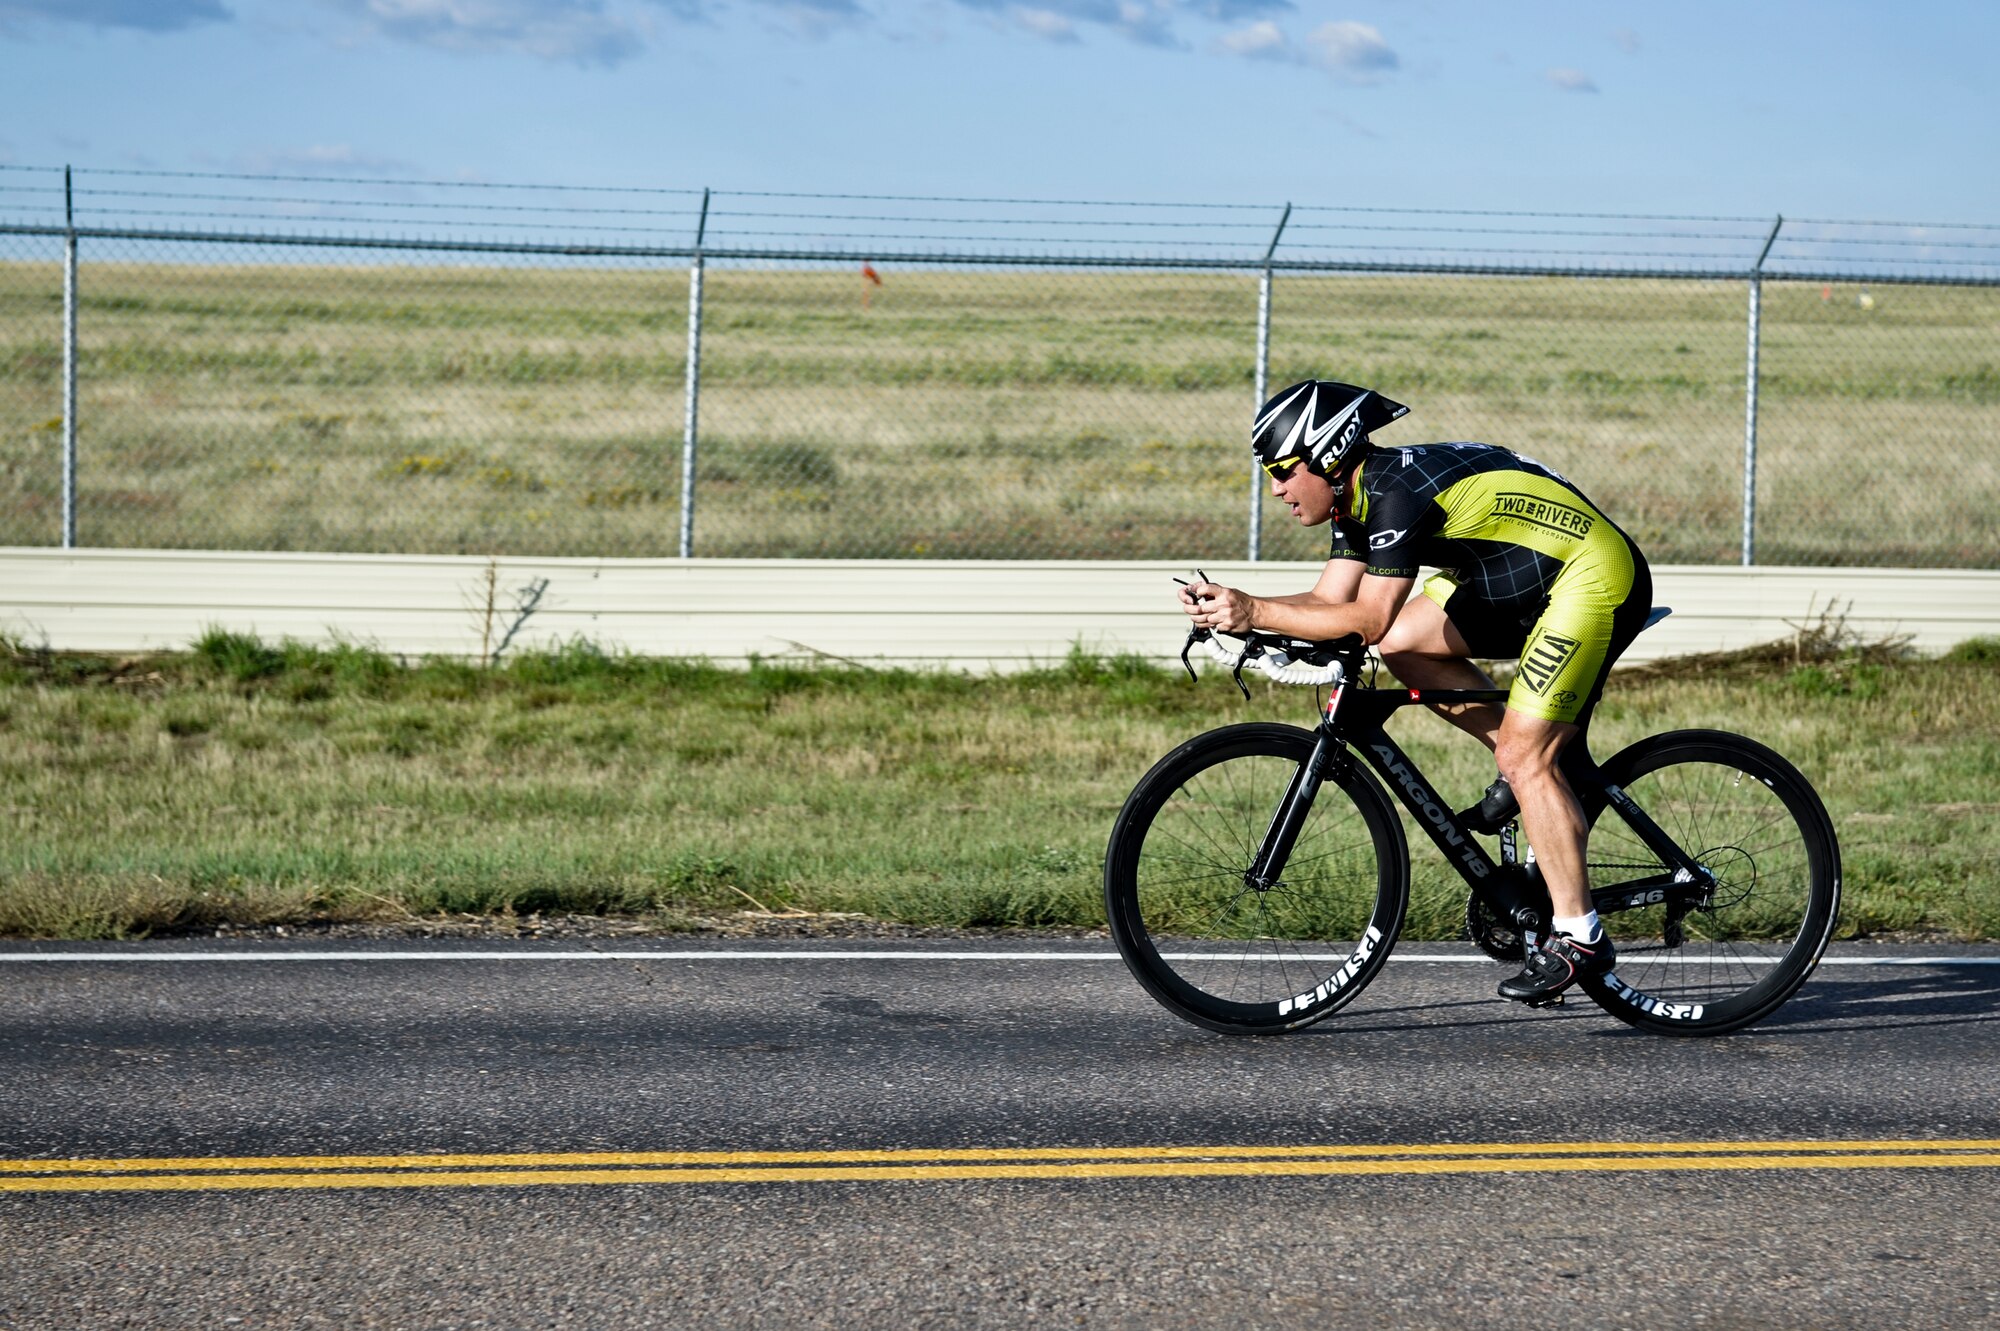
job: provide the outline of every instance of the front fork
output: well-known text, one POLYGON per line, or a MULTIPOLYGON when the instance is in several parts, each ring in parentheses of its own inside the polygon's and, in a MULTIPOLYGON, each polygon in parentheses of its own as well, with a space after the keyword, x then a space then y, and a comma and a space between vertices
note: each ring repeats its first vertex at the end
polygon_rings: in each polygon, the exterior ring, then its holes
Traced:
POLYGON ((1318 730, 1313 751, 1293 774, 1285 794, 1244 879, 1246 886, 1261 893, 1279 884, 1299 834, 1310 812, 1318 791, 1343 748, 1323 727, 1318 730))

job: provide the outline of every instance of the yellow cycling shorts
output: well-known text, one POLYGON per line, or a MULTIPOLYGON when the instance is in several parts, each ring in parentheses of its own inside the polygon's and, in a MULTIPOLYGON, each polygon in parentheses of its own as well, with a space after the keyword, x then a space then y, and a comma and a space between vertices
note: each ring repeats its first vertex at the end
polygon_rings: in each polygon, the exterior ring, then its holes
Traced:
POLYGON ((1552 721, 1581 724, 1600 696, 1611 667, 1641 629, 1651 609, 1652 586, 1649 568, 1626 541, 1606 542, 1565 566, 1552 585, 1546 605, 1528 623, 1470 595, 1449 572, 1434 575, 1424 583, 1423 594, 1441 607, 1476 656, 1489 659, 1517 658, 1519 667, 1509 690, 1507 708, 1552 721))

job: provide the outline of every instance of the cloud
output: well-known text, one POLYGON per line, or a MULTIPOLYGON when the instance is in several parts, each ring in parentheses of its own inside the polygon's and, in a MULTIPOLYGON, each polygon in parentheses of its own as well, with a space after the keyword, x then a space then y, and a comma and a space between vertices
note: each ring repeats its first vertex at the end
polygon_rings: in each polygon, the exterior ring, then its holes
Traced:
POLYGON ((1218 22, 1229 23, 1266 14, 1292 12, 1297 7, 1289 0, 1197 0, 1190 8, 1202 16, 1218 22))
POLYGON ((103 28, 130 28, 155 32, 176 31, 207 22, 227 22, 235 16, 218 0, 0 0, 0 32, 10 31, 18 22, 65 21, 103 28))
MULTIPOLYGON (((361 21, 369 29, 387 38, 449 51, 470 53, 513 51, 553 62, 613 65, 638 53, 643 44, 637 28, 628 20, 606 14, 603 0, 324 0, 361 21)), ((688 5, 676 4, 668 7, 683 15, 695 12, 688 5)))
POLYGON ((1141 44, 1177 48, 1184 45, 1171 31, 1171 16, 1166 6, 1154 7, 1139 0, 1124 0, 1118 5, 1119 17, 1113 26, 1126 37, 1141 44))
POLYGON ((1068 41, 1077 37, 1077 24, 1095 24, 1143 45, 1178 48, 1182 44, 1171 31, 1171 4, 1133 0, 1045 0, 1035 5, 1016 4, 1005 0, 955 0, 962 8, 1010 17, 1025 30, 1049 40, 1068 41))
MULTIPOLYGON (((859 26, 872 17, 854 0, 755 0, 759 5, 780 17, 788 28, 797 35, 816 40, 834 31, 859 26)), ((704 17, 699 0, 654 0, 683 18, 696 19, 704 17)))
POLYGON ((1240 30, 1218 37, 1213 45, 1221 53, 1255 59, 1269 59, 1295 62, 1300 59, 1299 53, 1276 23, 1262 19, 1240 30))
POLYGON ((1570 68, 1551 68, 1545 72, 1544 78, 1553 86, 1565 92, 1595 94, 1600 91, 1593 79, 1585 72, 1570 68))
POLYGON ((1032 34, 1052 42, 1063 43, 1074 43, 1078 41, 1073 20, 1062 15, 1045 9, 1023 7, 1013 10, 1013 17, 1018 25, 1032 34))
POLYGON ((1639 34, 1631 28, 1621 27, 1612 32, 1611 39, 1620 50, 1627 54, 1636 54, 1641 48, 1642 43, 1639 34))
POLYGON ((1313 63, 1345 81, 1355 83, 1374 83, 1400 67, 1400 59, 1375 27, 1354 21, 1337 21, 1325 24, 1311 32, 1305 40, 1312 49, 1310 58, 1313 63))
POLYGON ((1276 23, 1264 18, 1213 40, 1211 49, 1225 55, 1306 66, 1326 72, 1342 82, 1361 85, 1376 83, 1400 67, 1400 59, 1374 26, 1346 21, 1325 23, 1306 36, 1304 44, 1295 44, 1276 23))

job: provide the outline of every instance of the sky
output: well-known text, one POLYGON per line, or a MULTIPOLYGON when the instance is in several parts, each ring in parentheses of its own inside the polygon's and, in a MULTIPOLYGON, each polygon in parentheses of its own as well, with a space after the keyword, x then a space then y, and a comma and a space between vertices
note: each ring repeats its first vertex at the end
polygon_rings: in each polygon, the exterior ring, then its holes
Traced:
POLYGON ((1585 2, 1218 0, 753 0, 0 0, 0 165, 673 188, 1457 209, 2000 222, 1999 6, 1989 0, 1585 2))

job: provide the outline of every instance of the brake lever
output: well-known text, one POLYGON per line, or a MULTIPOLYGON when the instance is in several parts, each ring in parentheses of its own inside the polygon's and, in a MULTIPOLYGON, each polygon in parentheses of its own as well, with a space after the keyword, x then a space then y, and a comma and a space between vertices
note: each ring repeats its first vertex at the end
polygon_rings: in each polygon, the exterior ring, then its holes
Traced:
POLYGON ((1242 671, 1245 664, 1251 657, 1251 652, 1247 643, 1245 651, 1240 655, 1232 672, 1232 679, 1241 692, 1246 703, 1251 700, 1251 692, 1242 677, 1242 671))
MULTIPOLYGON (((1198 625, 1190 628, 1180 655, 1180 660, 1190 677, 1191 681, 1198 682, 1198 673, 1189 658, 1192 648, 1198 643, 1206 640, 1212 636, 1211 631, 1198 625)), ((1196 579, 1205 584, 1208 580, 1206 574, 1197 568, 1195 572, 1196 579)), ((1171 580, 1184 587, 1191 585, 1188 580, 1176 577, 1171 580)))
POLYGON ((1192 648, 1199 642, 1206 640, 1210 635, 1208 630, 1197 626, 1190 629, 1180 654, 1181 662, 1193 681, 1198 682, 1198 674, 1190 659, 1192 648))

